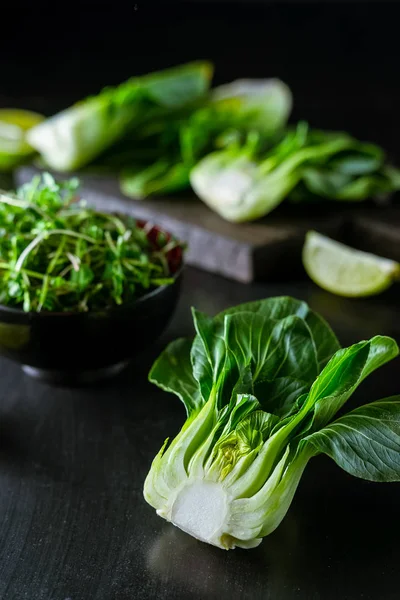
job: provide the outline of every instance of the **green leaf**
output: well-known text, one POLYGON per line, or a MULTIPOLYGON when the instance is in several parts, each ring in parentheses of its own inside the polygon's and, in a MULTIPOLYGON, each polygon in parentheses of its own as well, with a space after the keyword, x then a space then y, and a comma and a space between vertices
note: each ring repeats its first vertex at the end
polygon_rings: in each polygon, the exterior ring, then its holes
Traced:
POLYGON ((321 197, 331 198, 335 198, 338 193, 342 190, 344 186, 351 182, 351 176, 347 174, 323 168, 313 167, 307 167, 302 172, 302 180, 305 184, 310 192, 321 197))
POLYGON ((385 165, 382 170, 382 174, 387 178, 390 183, 392 189, 396 191, 400 189, 400 169, 394 167, 390 165, 385 165))
POLYGON ((204 61, 197 61, 155 73, 151 73, 141 78, 137 78, 139 81, 144 93, 154 102, 164 107, 173 108, 179 107, 192 101, 202 96, 207 90, 213 74, 213 66, 210 62, 204 61))
MULTIPOLYGON (((219 406, 223 406, 228 402, 236 382, 240 380, 244 369, 250 369, 252 382, 268 380, 271 382, 278 377, 283 378, 302 379, 310 385, 319 371, 315 343, 310 329, 303 319, 294 315, 278 320, 266 318, 262 313, 242 311, 242 307, 238 307, 238 312, 234 314, 224 313, 212 319, 194 310, 193 314, 197 335, 193 343, 191 354, 194 377, 199 383, 203 399, 207 401, 213 392, 217 395, 219 406)), ((292 386, 290 398, 286 398, 286 407, 298 398, 294 396, 295 392, 292 386)), ((279 315, 278 305, 271 305, 272 312, 276 308, 275 316, 279 315)), ((295 388, 300 394, 305 389, 302 385, 295 388)), ((304 313, 308 307, 303 305, 304 313)))
POLYGON ((241 312, 250 312, 258 314, 266 318, 277 320, 285 318, 292 315, 295 315, 301 318, 306 319, 310 313, 310 309, 306 303, 288 296, 278 296, 250 302, 239 305, 235 307, 231 307, 223 311, 217 315, 217 319, 222 319, 225 315, 234 314, 241 312))
POLYGON ((86 289, 94 279, 94 274, 91 268, 86 264, 80 264, 78 271, 73 270, 71 271, 70 282, 75 285, 80 292, 86 289))
POLYGON ((382 166, 384 159, 384 153, 382 149, 375 145, 371 144, 356 144, 355 149, 341 153, 330 162, 330 167, 336 171, 344 174, 353 176, 364 175, 376 171, 382 166))
MULTIPOLYGON (((397 178, 391 176, 391 168, 384 165, 385 154, 381 148, 373 144, 363 143, 348 137, 348 143, 347 148, 330 157, 325 161, 317 161, 313 164, 305 166, 302 171, 302 183, 309 192, 319 197, 342 201, 362 201, 370 197, 385 195, 399 188, 399 182, 397 178)), ((307 200, 313 198, 305 196, 301 199, 295 190, 292 196, 298 196, 298 200, 307 200)))
POLYGON ((219 480, 222 481, 232 470, 240 459, 251 453, 260 449, 263 443, 270 433, 274 425, 278 419, 275 415, 270 414, 258 409, 259 405, 256 399, 251 396, 243 396, 238 399, 238 405, 233 409, 228 422, 224 428, 219 438, 214 443, 213 451, 208 463, 212 465, 208 473, 219 472, 219 480))
POLYGON ((230 308, 220 313, 216 318, 222 320, 226 314, 241 312, 253 312, 261 315, 266 318, 278 320, 293 315, 300 317, 306 322, 311 331, 315 344, 320 371, 332 356, 340 347, 338 340, 330 327, 324 319, 319 315, 311 310, 306 303, 290 297, 280 296, 243 304, 236 307, 230 308))
POLYGON ((229 418, 221 435, 226 435, 236 428, 239 422, 256 410, 260 409, 260 404, 257 398, 250 394, 239 394, 234 398, 233 396, 230 404, 230 413, 229 418))
POLYGON ((290 316, 278 321, 266 318, 259 314, 252 312, 241 312, 225 316, 226 344, 232 357, 236 362, 239 370, 241 364, 250 365, 254 383, 258 380, 273 380, 279 377, 291 376, 296 379, 302 377, 311 383, 315 378, 318 372, 318 366, 314 343, 310 330, 302 319, 296 316, 290 316))
POLYGON ((189 168, 185 165, 181 163, 174 163, 168 160, 159 160, 150 166, 140 171, 129 169, 124 170, 121 174, 120 179, 121 191, 126 195, 133 198, 142 199, 151 195, 166 194, 186 188, 189 184, 189 168))
POLYGON ((386 336, 378 336, 373 337, 370 341, 368 357, 362 373, 362 381, 371 373, 382 366, 389 361, 396 357, 399 353, 399 349, 397 344, 394 339, 386 336))
POLYGON ((288 86, 278 79, 241 79, 220 86, 212 90, 212 98, 214 102, 223 103, 230 102, 235 113, 242 118, 243 125, 249 129, 261 131, 265 135, 271 135, 286 125, 292 106, 292 95, 288 86))
MULTIPOLYGON (((193 366, 193 372, 194 378, 198 381, 203 399, 207 401, 214 390, 217 395, 221 397, 222 385, 217 386, 217 382, 222 374, 227 358, 224 334, 224 324, 210 318, 197 310, 192 309, 192 314, 197 335, 194 340, 191 351, 191 359, 193 366)), ((220 406, 226 402, 220 401, 220 406)))
POLYGON ((48 119, 28 131, 28 143, 40 153, 46 164, 57 171, 70 171, 86 165, 112 145, 144 123, 161 116, 165 118, 172 112, 197 99, 202 98, 208 88, 212 74, 212 66, 207 62, 196 62, 141 77, 133 78, 115 88, 106 88, 99 95, 85 99, 48 119))
POLYGON ((290 413, 299 397, 309 390, 311 384, 289 376, 279 377, 273 380, 257 381, 254 386, 254 394, 259 400, 263 410, 283 418, 290 413))
POLYGON ((241 366, 240 375, 233 388, 231 399, 235 399, 238 394, 242 394, 253 395, 254 387, 253 378, 251 370, 250 365, 241 366))
POLYGON ((358 178, 350 182, 337 192, 336 199, 339 200, 358 201, 384 194, 385 195, 398 188, 394 187, 390 180, 384 177, 379 173, 371 175, 366 175, 358 178))
POLYGON ((339 350, 329 362, 312 386, 305 404, 308 410, 314 410, 313 422, 311 426, 314 431, 328 423, 345 403, 365 377, 384 364, 398 355, 399 350, 395 341, 391 338, 383 336, 377 336, 368 341, 363 341, 344 349, 339 350))
POLYGON ((249 441, 249 446, 253 447, 255 446, 254 441, 255 433, 260 433, 263 441, 268 437, 274 426, 277 421, 277 417, 270 413, 260 410, 256 410, 244 418, 238 423, 237 430, 238 434, 249 441))
POLYGON ((302 444, 313 446, 315 454, 324 453, 331 457, 340 467, 352 475, 369 481, 384 482, 400 481, 400 396, 395 396, 360 407, 340 418, 333 423, 305 438, 302 444))
POLYGON ((200 393, 198 382, 193 378, 192 365, 190 359, 190 352, 192 341, 185 338, 180 338, 170 343, 154 363, 149 374, 149 381, 155 384, 165 391, 176 394, 184 404, 188 416, 201 407, 203 403, 200 393))

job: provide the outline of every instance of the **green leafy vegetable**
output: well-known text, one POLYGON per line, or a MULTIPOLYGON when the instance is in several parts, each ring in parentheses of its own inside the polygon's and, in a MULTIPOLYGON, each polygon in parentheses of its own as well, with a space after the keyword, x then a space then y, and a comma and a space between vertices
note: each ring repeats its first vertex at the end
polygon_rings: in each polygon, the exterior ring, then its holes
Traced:
POLYGON ((316 453, 324 453, 333 458, 340 467, 352 475, 364 479, 372 481, 398 481, 400 466, 399 442, 400 432, 400 397, 390 398, 375 402, 357 409, 340 418, 330 425, 307 437, 304 442, 314 448, 316 453))
POLYGON ((296 202, 325 199, 343 201, 361 201, 371 197, 384 196, 400 188, 400 171, 386 165, 384 155, 380 147, 359 142, 347 134, 308 130, 306 123, 300 123, 294 131, 288 131, 280 142, 265 152, 252 144, 247 143, 211 153, 201 160, 192 170, 190 178, 193 189, 201 199, 224 218, 236 222, 253 220, 268 214, 286 198, 296 202))
POLYGON ((175 118, 165 118, 158 126, 153 122, 136 133, 136 138, 131 140, 129 145, 134 147, 134 153, 120 154, 120 164, 128 163, 127 168, 122 170, 121 181, 121 189, 126 195, 138 198, 181 190, 190 186, 190 171, 201 158, 216 147, 226 144, 228 140, 238 142, 251 132, 255 132, 264 140, 269 140, 282 130, 285 125, 291 109, 292 99, 290 89, 281 81, 274 78, 264 80, 240 80, 215 88, 203 105, 191 111, 178 113, 175 118), (157 153, 153 162, 135 166, 144 143, 149 144, 150 140, 157 153), (128 164, 134 157, 133 164, 128 164))
POLYGON ((360 142, 344 132, 331 132, 310 129, 305 122, 299 122, 295 128, 286 128, 292 105, 292 93, 286 84, 278 79, 242 79, 210 89, 213 65, 206 61, 198 61, 159 72, 132 78, 116 87, 106 88, 97 95, 85 99, 40 123, 13 139, 15 128, 0 118, 0 169, 8 170, 26 160, 35 149, 40 155, 41 163, 57 171, 68 172, 83 168, 96 172, 111 173, 119 178, 120 188, 126 196, 138 199, 181 192, 190 188, 213 210, 226 220, 234 222, 251 221, 267 215, 286 199, 292 202, 319 202, 323 201, 360 202, 370 198, 383 201, 400 188, 400 170, 388 165, 383 150, 374 144, 360 142))
POLYGON ((0 191, 0 303, 28 311, 76 311, 99 310, 134 301, 151 289, 174 282, 174 262, 181 254, 181 247, 177 241, 153 227, 139 225, 133 219, 96 211, 86 206, 85 201, 77 202, 79 180, 73 179, 58 184, 49 174, 44 174, 42 178, 38 176, 18 189, 16 195, 0 191))
POLYGON ((131 130, 144 123, 160 117, 168 118, 170 114, 184 106, 193 102, 202 97, 208 89, 213 67, 207 62, 196 62, 160 72, 133 78, 115 88, 107 88, 98 95, 81 101, 47 120, 29 131, 28 136, 28 143, 39 152, 48 166, 59 171, 68 171, 82 167, 91 161, 107 148, 123 137, 131 130))
POLYGON ((399 354, 395 340, 379 335, 342 350, 328 325, 304 303, 288 297, 278 297, 234 307, 212 318, 193 310, 196 333, 194 340, 178 340, 169 345, 157 360, 150 373, 149 380, 182 399, 187 412, 187 420, 173 442, 166 441, 154 460, 145 482, 144 497, 159 514, 196 538, 224 549, 255 547, 280 524, 289 507, 305 467, 312 456, 323 453, 333 458, 339 466, 355 476, 374 481, 400 481, 400 397, 386 399, 361 407, 334 421, 336 415, 354 391, 369 374, 399 354))

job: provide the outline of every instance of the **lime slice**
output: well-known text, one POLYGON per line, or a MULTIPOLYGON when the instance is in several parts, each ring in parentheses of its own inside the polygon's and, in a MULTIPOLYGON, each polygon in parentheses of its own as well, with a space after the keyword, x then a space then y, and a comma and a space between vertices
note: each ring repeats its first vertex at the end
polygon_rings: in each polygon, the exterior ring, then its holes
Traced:
POLYGON ((388 288, 400 275, 400 264, 392 260, 384 258, 368 253, 356 250, 313 231, 309 231, 306 235, 302 258, 304 267, 307 273, 314 282, 322 288, 335 294, 348 297, 359 297, 377 294, 388 288))
POLYGON ((45 119, 42 115, 29 111, 17 109, 0 109, 0 170, 11 168, 20 162, 33 151, 27 142, 25 136, 27 131, 45 119))

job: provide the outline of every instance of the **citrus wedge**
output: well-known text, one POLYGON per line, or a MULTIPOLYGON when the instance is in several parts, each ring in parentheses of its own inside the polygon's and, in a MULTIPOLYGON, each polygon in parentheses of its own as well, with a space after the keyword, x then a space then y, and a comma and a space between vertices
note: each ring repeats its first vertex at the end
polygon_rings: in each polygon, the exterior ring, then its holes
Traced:
POLYGON ((17 109, 0 109, 0 170, 7 170, 12 168, 20 162, 33 151, 26 141, 25 136, 28 130, 42 121, 44 117, 37 113, 29 111, 17 109))
POLYGON ((390 287, 393 282, 400 277, 400 264, 392 260, 354 249, 327 237, 314 231, 309 231, 306 235, 302 258, 305 270, 311 279, 322 288, 334 294, 347 297, 360 297, 378 294, 390 287))

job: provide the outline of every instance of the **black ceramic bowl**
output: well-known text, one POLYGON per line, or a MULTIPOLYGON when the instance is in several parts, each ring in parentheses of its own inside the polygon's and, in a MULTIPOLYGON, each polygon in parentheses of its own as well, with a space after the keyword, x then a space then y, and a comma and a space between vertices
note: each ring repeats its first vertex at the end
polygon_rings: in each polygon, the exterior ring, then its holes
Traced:
MULTIPOLYGON (((28 312, 0 305, 0 354, 20 363, 25 373, 52 383, 72 385, 90 383, 115 375, 125 367, 135 355, 139 355, 157 339, 165 328, 175 308, 179 294, 182 274, 182 248, 176 248, 169 253, 168 258, 175 282, 154 289, 131 304, 99 311, 83 313, 73 312, 28 312)), ((159 228, 155 227, 149 232, 150 236, 159 232, 159 228)))

